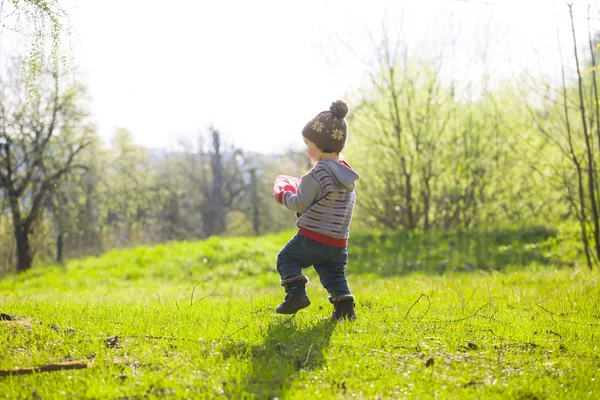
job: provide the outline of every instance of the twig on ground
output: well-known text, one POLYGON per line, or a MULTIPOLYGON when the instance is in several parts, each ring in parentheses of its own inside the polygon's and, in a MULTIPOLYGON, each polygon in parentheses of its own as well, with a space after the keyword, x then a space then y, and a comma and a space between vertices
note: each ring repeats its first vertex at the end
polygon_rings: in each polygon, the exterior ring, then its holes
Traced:
POLYGON ((437 326, 433 325, 435 326, 430 326, 420 329, 416 330, 416 332, 424 332, 435 328, 437 326))
POLYGON ((428 307, 426 311, 424 313, 418 320, 419 321, 428 313, 431 306, 431 303, 429 297, 425 294, 421 294, 418 299, 414 302, 408 310, 405 316, 405 320, 407 318, 411 311, 414 306, 419 302, 421 298, 425 297, 427 299, 428 303, 428 307))
POLYGON ((201 284, 199 283, 197 283, 193 288, 191 294, 190 302, 190 306, 192 306, 193 302, 194 292, 197 286, 201 284))
MULTIPOLYGON (((194 305, 193 304, 194 298, 194 292, 196 288, 200 283, 197 283, 193 288, 191 295, 190 302, 190 306, 194 305)), ((199 299, 197 302, 199 302, 209 297, 213 296, 216 292, 217 288, 215 286, 215 289, 209 294, 199 299)))
POLYGON ((505 325, 510 325, 510 323, 508 322, 504 322, 494 318, 493 317, 494 314, 495 316, 495 311, 494 313, 492 316, 478 315, 480 314, 475 315, 481 318, 488 319, 495 322, 505 325))
MULTIPOLYGON (((574 321, 563 319, 561 317, 560 322, 563 322, 575 324, 595 327, 600 326, 600 324, 588 323, 586 323, 574 321)), ((557 314, 551 311, 550 311, 537 303, 534 304, 546 312, 553 316, 563 317, 568 315, 572 315, 574 313, 568 314, 566 315, 562 313, 557 315, 557 314)))
POLYGON ((232 336, 249 327, 250 325, 248 324, 244 326, 231 334, 230 336, 232 336))
POLYGON ((524 341, 519 341, 517 342, 503 342, 495 344, 494 343, 494 348, 501 349, 506 348, 512 346, 520 346, 536 348, 541 346, 533 342, 528 341, 522 342, 524 341))
POLYGON ((485 303, 484 305, 479 308, 473 313, 469 315, 462 318, 457 319, 453 320, 447 320, 429 321, 432 322, 447 323, 451 323, 463 321, 471 318, 475 316, 481 316, 477 314, 477 313, 489 305, 489 303, 485 303))
POLYGON ((0 370, 0 377, 6 376, 17 375, 22 375, 31 374, 39 372, 46 372, 66 370, 77 369, 84 369, 90 367, 91 365, 84 361, 68 361, 70 362, 65 362, 53 364, 46 364, 38 366, 26 367, 19 367, 11 369, 5 370, 0 370))
POLYGON ((546 333, 551 334, 560 338, 561 340, 563 336, 558 333, 552 330, 549 329, 545 331, 546 333))
POLYGON ((539 304, 537 303, 534 304, 546 312, 553 316, 557 316, 556 315, 555 313, 550 311, 539 304))
POLYGON ((467 300, 467 301, 463 303, 462 310, 463 312, 465 308, 472 299, 477 291, 478 288, 476 288, 471 294, 467 300))
POLYGON ((308 351, 307 356, 302 366, 304 369, 308 363, 311 351, 312 351, 313 345, 314 344, 311 344, 308 351))

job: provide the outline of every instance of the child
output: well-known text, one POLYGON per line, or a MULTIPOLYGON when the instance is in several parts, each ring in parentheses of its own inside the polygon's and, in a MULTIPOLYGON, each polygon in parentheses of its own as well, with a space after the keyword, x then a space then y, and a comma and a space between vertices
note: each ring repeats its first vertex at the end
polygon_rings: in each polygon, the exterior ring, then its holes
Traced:
POLYGON ((333 319, 355 319, 354 298, 350 291, 344 271, 348 257, 347 246, 351 219, 355 202, 355 185, 359 177, 346 162, 340 159, 340 153, 346 144, 348 127, 345 118, 348 112, 348 106, 343 100, 334 101, 329 110, 320 113, 306 125, 302 131, 309 158, 315 163, 314 167, 300 179, 280 176, 275 184, 274 193, 275 199, 292 211, 296 211, 298 232, 279 253, 277 260, 277 269, 281 276, 281 285, 285 287, 286 295, 284 301, 277 307, 276 312, 282 314, 293 314, 311 304, 304 287, 308 284, 308 278, 302 274, 302 269, 314 266, 322 284, 330 295, 329 300, 334 306, 333 319))

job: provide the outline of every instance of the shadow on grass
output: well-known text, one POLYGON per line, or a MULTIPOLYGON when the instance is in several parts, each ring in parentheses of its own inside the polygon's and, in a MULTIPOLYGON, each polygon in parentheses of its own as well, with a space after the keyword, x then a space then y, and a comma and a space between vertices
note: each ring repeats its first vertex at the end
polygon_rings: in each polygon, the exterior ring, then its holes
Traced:
POLYGON ((446 272, 468 272, 482 270, 502 270, 508 267, 519 267, 534 263, 558 265, 570 265, 552 253, 552 238, 556 238, 556 233, 553 229, 541 226, 523 228, 503 229, 439 231, 399 231, 388 233, 359 234, 351 236, 349 274, 365 274, 372 273, 382 276, 401 275, 416 272, 432 274, 442 274, 446 272))
POLYGON ((302 372, 317 369, 325 363, 324 353, 329 345, 330 339, 337 323, 328 319, 318 321, 311 325, 299 328, 293 317, 277 321, 268 327, 263 344, 250 347, 242 344, 235 345, 224 351, 225 357, 233 357, 247 361, 249 365, 249 374, 239 382, 227 384, 226 392, 230 397, 239 398, 281 398, 292 384, 295 378, 302 372))

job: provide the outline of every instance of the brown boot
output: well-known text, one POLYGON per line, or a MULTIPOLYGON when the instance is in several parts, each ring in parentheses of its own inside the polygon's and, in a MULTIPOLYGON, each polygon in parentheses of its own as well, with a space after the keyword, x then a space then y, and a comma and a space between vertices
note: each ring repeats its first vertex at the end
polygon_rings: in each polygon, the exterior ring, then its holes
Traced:
POLYGON ((356 315, 354 309, 355 304, 353 295, 344 295, 335 297, 330 296, 329 300, 334 306, 334 310, 331 318, 334 320, 342 320, 346 319, 351 320, 356 320, 356 315))
POLYGON ((300 275, 281 281, 281 285, 285 287, 286 296, 283 302, 276 308, 276 312, 280 314, 295 314, 297 311, 310 305, 310 301, 306 293, 305 287, 309 282, 308 277, 300 275))

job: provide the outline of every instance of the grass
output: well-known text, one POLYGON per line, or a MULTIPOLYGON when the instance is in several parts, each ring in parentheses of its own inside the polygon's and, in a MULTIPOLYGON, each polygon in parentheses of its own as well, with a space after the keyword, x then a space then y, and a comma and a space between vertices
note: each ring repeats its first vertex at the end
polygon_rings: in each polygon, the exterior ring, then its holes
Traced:
POLYGON ((0 377, 0 397, 11 398, 303 398, 523 398, 597 398, 600 394, 600 360, 597 343, 600 320, 599 273, 582 268, 573 254, 573 244, 563 243, 560 232, 534 228, 528 231, 477 233, 460 239, 460 233, 368 234, 353 236, 349 280, 357 301, 358 320, 353 323, 333 323, 327 319, 332 310, 313 270, 306 270, 312 282, 308 289, 313 304, 293 317, 277 315, 272 311, 284 296, 274 269, 274 257, 289 235, 251 239, 231 238, 113 251, 101 257, 73 261, 62 267, 39 267, 17 277, 9 276, 0 282, 0 312, 13 316, 11 321, 0 321, 0 370, 75 360, 85 361, 87 369, 36 373, 29 375, 0 377))

